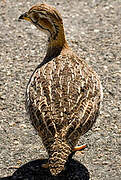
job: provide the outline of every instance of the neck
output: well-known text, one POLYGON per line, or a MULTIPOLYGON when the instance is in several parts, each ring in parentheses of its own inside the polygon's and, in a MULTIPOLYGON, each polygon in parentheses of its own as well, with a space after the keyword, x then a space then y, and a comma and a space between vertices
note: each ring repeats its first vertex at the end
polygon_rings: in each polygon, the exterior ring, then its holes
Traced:
POLYGON ((61 27, 59 27, 59 31, 54 36, 49 38, 48 43, 49 41, 48 46, 46 57, 47 59, 51 59, 58 56, 64 48, 68 48, 68 44, 65 38, 65 36, 63 26, 61 27))

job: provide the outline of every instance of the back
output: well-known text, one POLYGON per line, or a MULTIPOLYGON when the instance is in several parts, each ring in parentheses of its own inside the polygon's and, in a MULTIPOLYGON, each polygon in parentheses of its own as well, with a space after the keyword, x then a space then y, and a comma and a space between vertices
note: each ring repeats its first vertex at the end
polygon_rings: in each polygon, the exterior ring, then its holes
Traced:
POLYGON ((61 136, 66 137, 67 141, 73 146, 75 146, 78 138, 74 139, 74 132, 76 135, 76 137, 83 134, 90 129, 95 120, 96 116, 97 116, 100 102, 100 98, 101 94, 100 89, 100 82, 96 73, 90 68, 88 66, 84 61, 79 59, 75 54, 68 52, 60 55, 36 70, 31 78, 30 82, 27 88, 27 108, 30 114, 30 119, 42 138, 45 138, 45 130, 49 137, 46 137, 47 140, 50 137, 54 138, 55 134, 59 134, 61 136), (88 124, 88 128, 85 127, 86 123, 88 124))

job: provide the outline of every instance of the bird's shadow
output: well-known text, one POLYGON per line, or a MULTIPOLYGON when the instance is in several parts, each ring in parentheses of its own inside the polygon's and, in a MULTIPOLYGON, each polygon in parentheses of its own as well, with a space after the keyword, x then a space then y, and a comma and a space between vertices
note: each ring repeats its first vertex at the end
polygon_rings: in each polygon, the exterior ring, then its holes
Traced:
MULTIPOLYGON (((43 168, 42 166, 43 162, 44 164, 47 163, 47 159, 39 159, 32 161, 29 162, 23 165, 15 171, 11 177, 10 176, 10 180, 89 180, 89 173, 87 168, 82 164, 78 161, 71 158, 70 158, 65 165, 65 169, 57 176, 52 176, 48 168, 43 168)), ((7 176, 5 179, 7 180, 7 176)))

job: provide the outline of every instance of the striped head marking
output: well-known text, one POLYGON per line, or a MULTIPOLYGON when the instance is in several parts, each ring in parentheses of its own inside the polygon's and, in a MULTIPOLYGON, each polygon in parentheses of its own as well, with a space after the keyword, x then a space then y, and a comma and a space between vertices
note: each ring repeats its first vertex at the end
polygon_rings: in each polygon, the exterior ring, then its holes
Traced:
POLYGON ((62 27, 63 27, 62 19, 61 16, 58 11, 54 8, 46 4, 39 4, 34 6, 29 10, 29 11, 23 14, 19 17, 19 19, 23 19, 29 21, 33 24, 39 29, 43 31, 49 35, 50 37, 55 38, 58 34, 59 28, 62 27))

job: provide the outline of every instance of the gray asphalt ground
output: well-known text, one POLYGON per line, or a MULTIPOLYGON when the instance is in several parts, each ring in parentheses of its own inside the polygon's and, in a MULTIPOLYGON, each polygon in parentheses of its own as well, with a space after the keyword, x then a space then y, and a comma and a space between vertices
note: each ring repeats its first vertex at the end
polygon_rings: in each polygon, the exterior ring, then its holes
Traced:
POLYGON ((80 137, 79 144, 87 143, 88 147, 81 153, 77 152, 73 158, 77 160, 86 167, 90 174, 90 180, 121 180, 121 143, 120 139, 121 109, 121 0, 65 0, 55 1, 50 0, 44 1, 30 0, 26 1, 20 0, 17 1, 7 0, 5 2, 1 0, 0 3, 0 177, 11 176, 16 170, 16 169, 32 160, 47 158, 46 152, 41 142, 41 140, 35 132, 28 119, 25 109, 25 87, 32 72, 35 68, 42 60, 46 51, 46 45, 47 39, 46 35, 41 32, 27 22, 18 22, 18 18, 23 12, 27 11, 30 7, 38 2, 44 2, 54 6, 59 10, 62 15, 67 39, 70 45, 77 54, 88 62, 100 76, 103 87, 104 97, 100 115, 91 131, 90 131, 82 137, 80 137))

